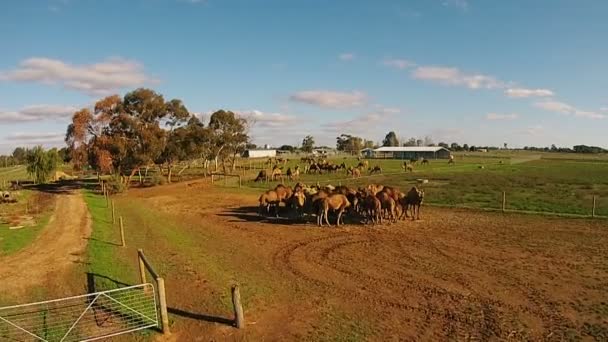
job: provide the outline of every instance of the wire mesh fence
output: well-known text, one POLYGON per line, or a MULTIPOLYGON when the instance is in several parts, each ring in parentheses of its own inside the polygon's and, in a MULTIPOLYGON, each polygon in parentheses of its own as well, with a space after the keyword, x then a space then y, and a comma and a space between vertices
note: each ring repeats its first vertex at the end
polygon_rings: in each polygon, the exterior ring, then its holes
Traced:
POLYGON ((63 341, 67 342, 76 341, 91 341, 141 330, 158 326, 158 320, 154 288, 151 284, 143 284, 113 290, 48 301, 0 308, 0 341, 43 341, 48 342, 63 341))

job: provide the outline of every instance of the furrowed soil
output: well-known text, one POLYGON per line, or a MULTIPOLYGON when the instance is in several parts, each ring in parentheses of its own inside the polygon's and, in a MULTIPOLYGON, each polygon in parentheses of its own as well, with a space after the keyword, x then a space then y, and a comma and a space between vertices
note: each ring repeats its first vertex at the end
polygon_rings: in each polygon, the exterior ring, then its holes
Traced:
POLYGON ((421 220, 373 227, 352 223, 340 228, 319 228, 315 225, 278 219, 261 219, 257 214, 257 195, 249 191, 238 192, 199 181, 146 189, 132 189, 129 194, 116 199, 119 210, 127 219, 127 233, 132 245, 143 246, 166 279, 174 340, 186 341, 231 340, 506 340, 608 340, 608 229, 606 220, 569 219, 423 207, 421 220), (229 283, 239 281, 245 305, 246 329, 237 330, 229 326, 231 317, 229 283))

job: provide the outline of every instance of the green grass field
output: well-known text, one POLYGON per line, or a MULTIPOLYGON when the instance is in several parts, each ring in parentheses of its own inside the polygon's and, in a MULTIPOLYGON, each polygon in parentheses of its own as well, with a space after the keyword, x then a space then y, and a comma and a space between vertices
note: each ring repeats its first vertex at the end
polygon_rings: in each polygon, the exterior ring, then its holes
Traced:
MULTIPOLYGON (((425 189, 427 204, 486 209, 500 209, 502 205, 502 191, 506 192, 506 210, 512 210, 585 215, 591 215, 593 198, 596 197, 596 215, 608 216, 608 157, 570 154, 519 152, 478 153, 456 154, 456 165, 448 165, 446 160, 432 160, 428 166, 416 165, 413 173, 404 173, 401 167, 403 161, 373 159, 369 160, 371 166, 379 165, 383 170, 383 175, 367 176, 357 179, 350 178, 342 171, 333 174, 313 175, 301 175, 301 181, 307 184, 323 184, 358 186, 373 183, 395 186, 405 190, 415 185, 425 189), (428 184, 419 184, 417 179, 429 179, 428 184)), ((280 182, 256 183, 252 180, 258 172, 253 170, 245 173, 243 186, 261 190, 275 186, 280 182)), ((343 162, 348 166, 357 165, 357 160, 350 158, 336 158, 331 161, 338 164, 343 162)), ((298 164, 303 165, 299 160, 288 163, 284 168, 293 167, 298 164)), ((235 186, 235 179, 229 179, 228 184, 235 186)), ((296 183, 285 180, 286 184, 296 183)), ((218 184, 224 184, 221 178, 218 184)))
POLYGON ((10 185, 10 181, 17 180, 23 181, 26 180, 30 180, 29 176, 24 165, 16 165, 18 166, 4 167, 0 167, 0 189, 10 185))
POLYGON ((13 214, 23 215, 26 211, 26 206, 29 206, 29 215, 34 215, 35 225, 28 227, 13 230, 9 229, 10 224, 0 222, 0 255, 6 255, 14 253, 29 245, 40 233, 47 224, 52 213, 52 207, 40 207, 33 204, 38 202, 35 198, 36 194, 34 191, 26 190, 20 190, 16 196, 18 203, 4 204, 0 206, 0 217, 5 215, 9 216, 13 214), (36 213, 31 213, 33 209, 36 213))

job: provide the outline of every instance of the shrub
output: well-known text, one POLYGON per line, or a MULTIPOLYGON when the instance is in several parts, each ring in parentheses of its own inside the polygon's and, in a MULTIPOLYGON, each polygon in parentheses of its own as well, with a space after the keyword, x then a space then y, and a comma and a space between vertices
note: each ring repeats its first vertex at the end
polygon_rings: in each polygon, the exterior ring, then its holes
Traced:
POLYGON ((121 181, 120 177, 116 176, 112 176, 107 182, 107 188, 109 192, 113 194, 117 193, 121 193, 125 191, 127 188, 125 183, 121 181))

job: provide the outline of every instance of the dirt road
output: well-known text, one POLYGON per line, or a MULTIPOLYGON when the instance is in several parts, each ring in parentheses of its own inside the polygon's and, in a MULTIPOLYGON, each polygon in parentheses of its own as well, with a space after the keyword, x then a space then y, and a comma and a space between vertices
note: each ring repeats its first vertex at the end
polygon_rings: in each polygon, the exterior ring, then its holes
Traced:
POLYGON ((49 288, 66 288, 60 284, 64 281, 64 277, 84 256, 87 240, 91 232, 91 222, 86 204, 80 192, 75 191, 58 194, 53 214, 49 222, 40 235, 31 245, 15 254, 0 258, 0 274, 2 278, 0 282, 0 293, 9 297, 18 298, 27 294, 32 288, 43 286, 49 288))

